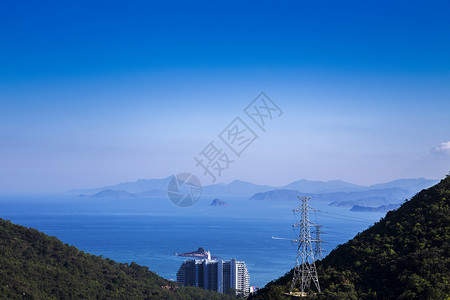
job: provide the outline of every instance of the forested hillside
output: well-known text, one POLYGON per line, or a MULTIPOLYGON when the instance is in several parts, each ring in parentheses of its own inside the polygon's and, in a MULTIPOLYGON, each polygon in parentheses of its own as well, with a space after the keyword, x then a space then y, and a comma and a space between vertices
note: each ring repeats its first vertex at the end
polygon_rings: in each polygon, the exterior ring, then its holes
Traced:
MULTIPOLYGON (((308 296, 313 299, 450 299, 450 211, 449 207, 450 199, 450 176, 428 190, 423 190, 395 211, 388 212, 385 217, 370 228, 359 234, 351 240, 335 249, 323 260, 316 263, 318 271, 322 292, 308 296)), ((289 291, 292 270, 284 276, 269 284, 251 299, 289 299, 283 294, 289 291)))
POLYGON ((233 299, 224 295, 196 288, 188 288, 180 287, 175 283, 162 278, 153 272, 149 271, 148 267, 143 267, 133 263, 129 265, 86 253, 64 243, 37 230, 13 224, 0 218, 0 299, 206 299, 233 299))

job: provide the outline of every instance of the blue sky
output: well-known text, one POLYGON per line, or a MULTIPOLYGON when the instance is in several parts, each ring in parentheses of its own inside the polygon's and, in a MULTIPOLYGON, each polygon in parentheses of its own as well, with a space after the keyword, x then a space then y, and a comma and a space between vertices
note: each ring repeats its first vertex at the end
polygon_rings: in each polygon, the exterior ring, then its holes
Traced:
POLYGON ((92 187, 145 178, 159 178, 181 172, 194 172, 205 185, 211 182, 195 166, 193 158, 237 116, 245 116, 242 110, 263 90, 283 109, 283 115, 269 124, 266 132, 257 132, 259 137, 218 179, 223 182, 241 179, 263 184, 282 185, 301 178, 316 180, 340 179, 360 184, 370 184, 401 178, 423 177, 441 178, 450 170, 450 92, 450 3, 446 1, 286 1, 276 2, 261 1, 149 2, 79 1, 75 2, 46 1, 37 3, 4 2, 0 6, 0 192, 43 192, 62 191, 79 187, 92 187))

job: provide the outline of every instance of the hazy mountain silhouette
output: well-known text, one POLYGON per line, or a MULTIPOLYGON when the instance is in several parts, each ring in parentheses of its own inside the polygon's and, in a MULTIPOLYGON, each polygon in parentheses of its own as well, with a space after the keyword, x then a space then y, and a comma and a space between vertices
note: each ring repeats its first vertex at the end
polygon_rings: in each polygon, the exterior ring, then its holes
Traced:
MULTIPOLYGON (((311 196, 318 200, 336 202, 332 205, 341 206, 366 205, 366 204, 381 205, 398 203, 412 196, 421 189, 428 187, 436 183, 438 181, 422 178, 417 179, 401 179, 386 183, 367 186, 361 186, 339 180, 327 181, 313 181, 302 179, 280 187, 265 185, 260 185, 249 182, 239 180, 235 180, 228 184, 220 183, 203 186, 202 191, 202 196, 215 197, 236 197, 251 198, 257 200, 277 201, 295 198, 296 193, 311 196), (260 193, 268 193, 263 195, 260 193)), ((107 186, 100 188, 72 190, 70 193, 92 195, 100 193, 98 196, 113 196, 112 191, 120 191, 130 193, 140 197, 165 197, 167 194, 167 187, 169 182, 174 176, 170 176, 162 179, 141 179, 134 182, 126 182, 107 186)), ((118 193, 117 197, 124 197, 124 194, 118 193)))

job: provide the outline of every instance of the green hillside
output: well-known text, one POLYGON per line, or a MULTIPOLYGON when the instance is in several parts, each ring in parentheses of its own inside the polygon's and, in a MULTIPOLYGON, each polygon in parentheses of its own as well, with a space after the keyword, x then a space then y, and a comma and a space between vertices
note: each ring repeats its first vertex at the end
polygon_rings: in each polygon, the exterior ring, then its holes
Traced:
POLYGON ((86 253, 66 244, 37 230, 13 224, 0 218, 0 299, 206 299, 232 299, 229 297, 197 288, 186 288, 180 287, 175 283, 162 278, 147 269, 134 263, 129 265, 116 262, 86 253))
MULTIPOLYGON (((359 234, 351 240, 335 249, 323 260, 316 263, 318 271, 322 292, 307 298, 316 299, 450 299, 450 211, 449 207, 450 199, 450 176, 428 190, 423 190, 395 211, 388 212, 385 217, 370 228, 359 234)), ((289 299, 282 294, 289 291, 292 270, 284 276, 275 281, 270 283, 255 296, 249 299, 289 299)))

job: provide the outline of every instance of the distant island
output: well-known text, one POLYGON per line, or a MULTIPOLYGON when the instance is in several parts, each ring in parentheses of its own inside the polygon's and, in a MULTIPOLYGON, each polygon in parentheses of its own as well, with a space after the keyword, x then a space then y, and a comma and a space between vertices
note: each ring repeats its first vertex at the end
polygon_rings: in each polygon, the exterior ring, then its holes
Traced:
MULTIPOLYGON (((185 257, 204 258, 208 258, 208 255, 210 255, 210 252, 201 247, 199 247, 198 250, 189 252, 181 253, 182 254, 174 253, 174 254, 178 256, 185 257)), ((216 259, 219 258, 215 256, 211 256, 211 259, 216 259)))
POLYGON ((106 189, 99 192, 92 194, 80 194, 79 197, 102 198, 143 198, 166 197, 167 195, 167 191, 157 190, 150 190, 138 193, 134 193, 123 190, 106 189))
POLYGON ((138 195, 122 190, 117 190, 107 189, 91 195, 88 195, 82 194, 78 196, 82 197, 103 198, 134 198, 138 197, 138 195))
POLYGON ((211 203, 210 206, 230 206, 229 203, 226 202, 222 200, 218 199, 214 199, 211 203))
POLYGON ((387 205, 384 205, 376 207, 370 207, 366 206, 354 205, 350 210, 350 211, 359 212, 387 212, 399 208, 401 204, 391 204, 387 205))

